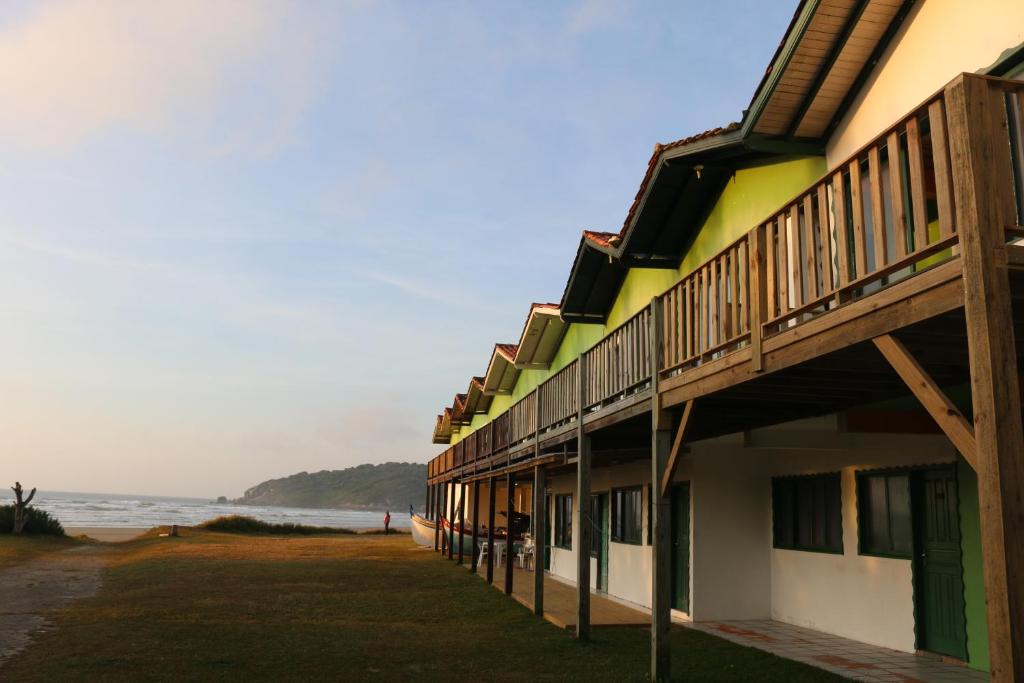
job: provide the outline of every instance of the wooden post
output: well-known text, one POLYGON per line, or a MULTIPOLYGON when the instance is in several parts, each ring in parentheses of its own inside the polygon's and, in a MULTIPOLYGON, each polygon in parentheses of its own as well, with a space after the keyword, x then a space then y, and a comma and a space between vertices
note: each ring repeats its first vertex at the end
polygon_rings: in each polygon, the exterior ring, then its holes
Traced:
POLYGON ((480 505, 479 506, 480 480, 478 479, 473 481, 472 545, 471 566, 469 571, 476 573, 478 566, 479 554, 478 541, 480 505))
POLYGON ((495 519, 496 495, 496 477, 491 476, 488 480, 489 490, 488 531, 488 543, 487 564, 486 579, 488 584, 493 583, 494 555, 494 541, 495 519))
MULTIPOLYGON (((651 481, 650 494, 652 498, 650 508, 651 516, 652 578, 651 653, 651 680, 656 681, 670 681, 671 572, 670 505, 661 484, 665 474, 671 443, 671 423, 668 415, 661 409, 659 391, 660 343, 662 331, 662 324, 657 298, 651 303, 650 330, 650 348, 652 419, 651 481)), ((752 312, 753 319, 759 317, 752 312)))
POLYGON ((1010 162, 1006 136, 1006 121, 1002 92, 980 77, 962 76, 946 89, 947 116, 957 224, 962 250, 964 300, 970 364, 974 431, 977 447, 977 470, 981 536, 992 681, 1024 681, 1024 440, 1009 281, 1006 266, 1005 226, 1015 221, 1006 203, 1010 190, 1010 162))
POLYGON ((591 535, 589 509, 591 462, 591 437, 584 432, 584 419, 586 400, 586 357, 581 353, 578 360, 577 475, 575 515, 577 520, 574 543, 577 563, 577 614, 576 635, 579 640, 588 640, 590 631, 590 559, 591 535))
POLYGON ((546 545, 546 526, 547 514, 545 507, 546 470, 544 465, 535 465, 534 470, 533 504, 534 574, 534 613, 539 616, 543 616, 544 596, 544 576, 543 555, 546 545))
POLYGON ((514 501, 514 480, 512 472, 510 470, 506 476, 506 498, 507 526, 506 556, 504 588, 505 595, 511 595, 513 591, 513 559, 514 537, 513 529, 514 501))
POLYGON ((449 525, 448 536, 448 546, 447 551, 448 559, 453 559, 454 553, 454 546, 455 508, 455 490, 456 482, 453 478, 448 485, 448 493, 449 499, 447 520, 449 525))
POLYGON ((464 561, 465 521, 465 514, 466 504, 465 499, 468 487, 466 483, 460 483, 459 519, 459 537, 458 564, 462 565, 464 561))
POLYGON ((433 513, 435 526, 434 543, 434 551, 437 552, 440 547, 440 534, 441 526, 440 522, 441 500, 440 492, 437 483, 434 486, 434 508, 433 513))

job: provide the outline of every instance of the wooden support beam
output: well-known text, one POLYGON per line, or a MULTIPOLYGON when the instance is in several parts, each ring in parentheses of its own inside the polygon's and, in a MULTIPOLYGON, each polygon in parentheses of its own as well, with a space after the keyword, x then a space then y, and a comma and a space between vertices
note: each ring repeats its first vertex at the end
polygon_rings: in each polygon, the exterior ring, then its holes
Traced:
POLYGON ((679 426, 676 432, 668 457, 664 472, 660 481, 661 495, 667 495, 669 487, 678 465, 681 458, 682 448, 685 438, 687 430, 691 422, 695 401, 694 399, 686 402, 679 426))
POLYGON ((546 529, 548 511, 546 509, 546 470, 545 465, 537 465, 534 469, 533 504, 534 573, 534 613, 540 617, 544 612, 544 554, 547 544, 546 529))
POLYGON ((465 512, 466 504, 465 499, 467 491, 467 485, 464 483, 460 483, 459 486, 460 495, 459 500, 459 510, 458 514, 459 524, 459 537, 458 564, 462 565, 464 561, 464 544, 465 536, 464 532, 465 526, 465 512))
POLYGON ((489 499, 487 539, 488 546, 487 561, 486 580, 488 585, 492 584, 494 571, 494 556, 496 492, 496 486, 497 478, 492 476, 488 481, 488 495, 489 499))
POLYGON ((472 549, 470 571, 475 574, 478 568, 479 554, 479 542, 478 544, 480 506, 479 502, 480 494, 480 479, 473 480, 473 501, 472 524, 472 549))
POLYGON ((650 320, 651 332, 649 336, 650 342, 652 401, 651 496, 652 589, 651 636, 651 679, 656 682, 669 681, 671 656, 670 644, 671 604, 670 505, 659 484, 665 475, 671 435, 667 412, 661 409, 659 388, 660 344, 662 323, 656 297, 652 302, 650 320))
POLYGON ((576 519, 574 544, 577 563, 576 579, 577 583, 577 610, 576 637, 581 640, 588 640, 590 630, 590 569, 591 523, 589 512, 591 464, 591 438, 584 430, 584 407, 586 403, 587 368, 586 357, 581 353, 578 358, 578 387, 577 446, 577 478, 575 508, 576 519))
POLYGON ((1003 227, 1012 222, 1007 199, 1011 198, 1011 170, 1003 93, 983 79, 963 74, 945 90, 950 156, 956 212, 956 227, 961 239, 965 311, 970 365, 974 431, 977 442, 977 470, 981 537, 992 681, 1024 681, 1024 426, 1022 422, 1016 349, 1003 227))
POLYGON ((513 579, 514 575, 513 568, 514 544, 514 490, 515 480, 512 472, 506 473, 506 514, 507 512, 504 591, 506 595, 511 595, 513 591, 513 579))
POLYGON ((875 345, 929 414, 967 461, 977 471, 977 447, 973 427, 927 373, 901 342, 889 333, 872 339, 875 345))
POLYGON ((447 554, 449 559, 453 559, 454 553, 454 535, 456 508, 455 507, 455 487, 456 483, 454 479, 446 485, 447 493, 449 499, 447 520, 449 527, 447 538, 448 542, 447 554))
MULTIPOLYGON (((533 526, 534 558, 534 613, 539 616, 543 616, 544 592, 544 571, 542 563, 542 555, 546 544, 545 477, 546 472, 544 464, 536 464, 534 468, 532 521, 533 526)), ((534 460, 539 463, 541 454, 540 441, 540 433, 543 411, 542 391, 537 391, 534 448, 534 460)))
POLYGON ((432 514, 435 528, 434 539, 434 551, 437 552, 440 547, 440 529, 441 527, 439 518, 440 514, 441 503, 438 485, 434 483, 433 488, 433 507, 432 514))

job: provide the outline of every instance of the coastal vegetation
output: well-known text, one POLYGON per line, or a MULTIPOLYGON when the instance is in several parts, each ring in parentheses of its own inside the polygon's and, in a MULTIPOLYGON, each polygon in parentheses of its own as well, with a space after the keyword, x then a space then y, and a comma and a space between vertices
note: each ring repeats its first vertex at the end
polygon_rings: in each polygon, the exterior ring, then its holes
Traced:
POLYGON ((341 470, 326 470, 314 473, 302 472, 286 477, 265 481, 247 490, 242 497, 234 501, 238 504, 320 508, 383 510, 407 510, 409 505, 422 506, 426 464, 390 462, 376 465, 366 464, 341 470))
MULTIPOLYGON (((646 629, 614 628, 595 630, 590 643, 581 643, 459 567, 401 537, 351 535, 281 536, 228 534, 184 528, 180 538, 159 538, 155 532, 139 540, 111 547, 100 593, 67 607, 56 617, 56 627, 38 635, 35 642, 5 665, 0 674, 4 680, 78 680, 136 681, 187 680, 434 680, 458 678, 489 680, 644 680, 649 652, 649 634, 646 629)), ((832 674, 689 629, 673 629, 673 672, 687 680, 838 681, 832 674)))
POLYGON ((289 523, 272 523, 259 520, 252 517, 239 515, 219 516, 200 524, 199 528, 211 531, 216 531, 228 533, 253 534, 304 535, 355 534, 354 530, 343 528, 305 525, 289 523))
MULTIPOLYGON (((22 527, 19 533, 33 535, 65 536, 65 532, 60 522, 54 517, 45 511, 31 506, 25 506, 22 513, 21 521, 22 527)), ((18 514, 15 503, 6 505, 0 505, 0 534, 18 533, 14 530, 18 522, 18 514)))

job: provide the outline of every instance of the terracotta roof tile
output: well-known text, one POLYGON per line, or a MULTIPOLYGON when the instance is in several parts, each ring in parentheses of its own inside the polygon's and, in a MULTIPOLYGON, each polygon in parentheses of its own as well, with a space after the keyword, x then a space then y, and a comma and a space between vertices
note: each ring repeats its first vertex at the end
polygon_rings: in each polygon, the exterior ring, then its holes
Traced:
POLYGON ((484 385, 484 377, 475 376, 471 378, 471 384, 476 385, 482 390, 484 385))
POLYGON ((500 343, 495 345, 495 349, 499 352, 511 362, 513 362, 518 349, 518 344, 506 344, 500 343))
POLYGON ((584 230, 583 235, 584 239, 604 248, 613 247, 617 246, 621 239, 621 233, 600 232, 596 231, 584 230))

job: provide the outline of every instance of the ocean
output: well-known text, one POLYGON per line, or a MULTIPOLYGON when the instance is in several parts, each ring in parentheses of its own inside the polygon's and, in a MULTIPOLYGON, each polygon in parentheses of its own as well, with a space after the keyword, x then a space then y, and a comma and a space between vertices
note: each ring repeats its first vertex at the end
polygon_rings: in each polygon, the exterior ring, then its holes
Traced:
MULTIPOLYGON (((357 529, 383 527, 384 512, 355 510, 301 508, 219 504, 208 499, 116 494, 104 494, 46 491, 40 490, 31 504, 53 515, 66 527, 124 527, 149 528, 154 526, 175 524, 189 526, 220 516, 233 514, 250 516, 266 522, 299 524, 357 529)), ((408 527, 410 522, 407 510, 391 510, 391 527, 408 527)))

